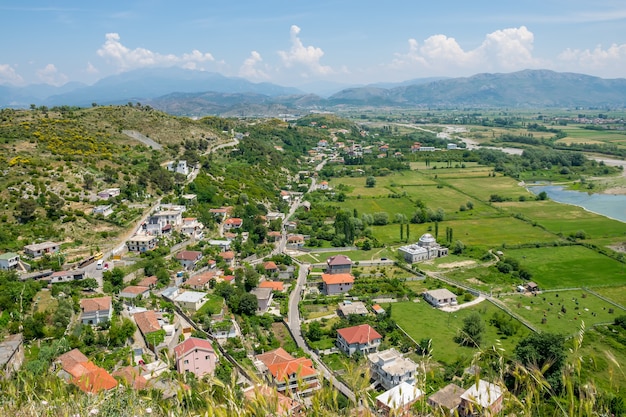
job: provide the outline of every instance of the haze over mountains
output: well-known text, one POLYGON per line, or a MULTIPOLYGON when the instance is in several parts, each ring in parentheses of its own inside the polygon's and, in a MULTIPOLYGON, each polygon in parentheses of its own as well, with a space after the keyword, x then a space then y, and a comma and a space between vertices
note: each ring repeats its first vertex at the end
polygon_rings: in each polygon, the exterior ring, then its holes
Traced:
POLYGON ((283 113, 297 113, 312 109, 331 109, 338 106, 438 107, 556 107, 609 108, 626 107, 626 79, 607 79, 575 73, 562 73, 546 70, 525 70, 513 73, 479 74, 470 77, 417 79, 398 83, 384 83, 351 87, 329 84, 311 84, 304 87, 308 91, 266 83, 253 83, 242 78, 227 77, 217 73, 186 70, 178 68, 161 68, 136 70, 105 78, 90 86, 78 83, 69 83, 60 87, 45 85, 32 85, 24 87, 0 86, 0 107, 27 108, 30 104, 52 106, 67 105, 85 107, 96 103, 100 105, 140 102, 175 115, 201 116, 210 114, 226 116, 249 115, 275 115, 283 113))

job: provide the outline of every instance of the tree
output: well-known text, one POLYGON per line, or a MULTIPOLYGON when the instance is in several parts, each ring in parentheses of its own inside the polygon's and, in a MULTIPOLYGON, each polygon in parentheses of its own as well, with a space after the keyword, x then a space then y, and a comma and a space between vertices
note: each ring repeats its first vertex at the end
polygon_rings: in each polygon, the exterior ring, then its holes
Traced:
POLYGON ((95 184, 95 179, 94 175, 90 174, 91 173, 87 173, 83 176, 84 188, 87 190, 91 190, 95 184))
POLYGON ((62 210, 65 204, 65 200, 60 197, 54 193, 50 193, 49 199, 48 197, 47 202, 46 210, 48 218, 52 220, 56 220, 59 219, 62 213, 62 210))
POLYGON ((366 187, 371 188, 375 187, 376 183, 376 181, 375 177, 371 176, 368 176, 366 179, 366 187))
POLYGON ((309 325, 308 331, 307 332, 307 336, 310 341, 320 341, 323 335, 321 324, 317 321, 312 321, 309 325))
POLYGON ((548 199, 548 196, 546 192, 544 190, 537 195, 537 199, 543 201, 548 199))
POLYGON ((517 360, 526 367, 536 367, 542 370, 546 368, 543 373, 547 380, 557 393, 562 385, 561 372, 565 364, 567 354, 565 346, 565 338, 561 335, 549 333, 532 333, 520 341, 515 350, 515 355, 517 360))
POLYGON ((255 314, 258 308, 258 301, 257 297, 253 294, 247 293, 243 293, 240 298, 238 309, 240 314, 251 316, 255 314))
POLYGON ((16 215, 20 220, 21 222, 26 223, 33 219, 34 217, 37 206, 37 202, 33 199, 28 198, 26 199, 20 199, 16 206, 17 211, 16 215))
POLYGON ((465 248, 465 245, 459 240, 457 240, 454 244, 452 250, 453 254, 458 255, 462 254, 465 248))
POLYGON ((478 347, 482 342, 486 327, 479 313, 472 313, 471 315, 465 318, 463 328, 455 338, 456 342, 464 346, 474 346, 478 347))

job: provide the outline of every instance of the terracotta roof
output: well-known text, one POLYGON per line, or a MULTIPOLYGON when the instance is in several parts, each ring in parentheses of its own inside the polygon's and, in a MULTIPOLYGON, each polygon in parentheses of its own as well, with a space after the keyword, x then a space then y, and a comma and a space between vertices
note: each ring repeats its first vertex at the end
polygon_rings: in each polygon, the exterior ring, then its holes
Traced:
POLYGON ((114 372, 112 376, 120 379, 133 388, 137 390, 141 390, 146 388, 147 382, 144 376, 142 376, 140 371, 131 366, 127 366, 114 372))
POLYGON ((105 370, 90 362, 88 362, 82 365, 89 370, 82 375, 72 379, 72 383, 84 392, 97 393, 103 390, 110 390, 118 385, 117 381, 105 370))
POLYGON ((273 290, 274 291, 283 291, 284 287, 283 282, 277 281, 263 281, 257 286, 260 288, 269 288, 273 290))
POLYGON ((185 283, 186 285, 195 286, 204 286, 208 284, 210 280, 214 278, 216 276, 216 272, 206 272, 199 274, 189 278, 185 283))
POLYGON ((133 317, 134 317, 136 323, 141 332, 145 335, 152 332, 157 331, 162 329, 158 321, 156 313, 154 310, 148 310, 144 312, 135 313, 133 317))
POLYGON ((257 359, 264 363, 275 379, 280 380, 288 378, 292 375, 297 375, 300 377, 304 377, 316 374, 316 372, 310 359, 304 358, 294 358, 282 348, 277 349, 257 356, 257 359))
POLYGON ((227 275, 222 278, 224 281, 229 282, 233 281, 235 278, 235 276, 233 275, 227 275))
POLYGON ((194 337, 191 337, 179 344, 174 348, 175 353, 177 358, 181 357, 190 352, 199 349, 214 352, 211 342, 207 340, 194 337))
POLYGON ((226 252, 221 252, 219 255, 222 259, 227 260, 235 259, 234 258, 235 255, 233 251, 224 251, 226 252))
POLYGON ((176 255, 176 259, 179 260, 183 260, 192 261, 196 260, 200 257, 202 253, 198 251, 181 251, 176 255))
POLYGON ((281 237, 282 235, 282 233, 278 231, 271 231, 266 234, 270 237, 281 237))
POLYGON ((322 278, 323 282, 327 285, 340 284, 350 283, 354 283, 354 275, 347 273, 343 273, 339 274, 322 274, 322 278))
POLYGON ((79 373, 77 368, 76 370, 76 366, 82 363, 85 363, 89 361, 87 357, 78 349, 74 349, 61 355, 56 359, 61 363, 61 367, 67 372, 73 376, 77 376, 73 372, 79 373))
POLYGON ((382 336, 373 328, 368 324, 364 324, 356 326, 350 327, 337 330, 337 333, 349 344, 357 343, 361 344, 365 344, 370 342, 376 339, 382 339, 382 336))
POLYGON ((153 276, 146 277, 140 281, 137 285, 138 286, 150 287, 152 285, 156 285, 158 281, 157 277, 153 275, 153 276))
POLYGON ((278 268, 275 262, 271 261, 267 261, 269 262, 265 262, 264 265, 263 264, 265 270, 274 270, 278 268))
POLYGON ((105 297, 93 298, 85 299, 81 299, 80 302, 81 309, 85 312, 90 312, 106 310, 110 310, 112 306, 111 299, 110 295, 105 297))
POLYGON ((327 265, 329 266, 348 265, 352 265, 352 262, 350 258, 344 255, 338 255, 330 257, 327 260, 327 265))
POLYGON ((242 225, 243 221, 241 218, 230 218, 226 220, 225 220, 224 224, 227 225, 234 225, 232 226, 240 225, 238 226, 242 225))
POLYGON ((304 242, 304 236, 300 235, 289 235, 287 239, 288 242, 304 242))
POLYGON ((143 293, 150 290, 148 287, 140 286, 127 286, 120 292, 124 293, 128 293, 138 295, 143 293))

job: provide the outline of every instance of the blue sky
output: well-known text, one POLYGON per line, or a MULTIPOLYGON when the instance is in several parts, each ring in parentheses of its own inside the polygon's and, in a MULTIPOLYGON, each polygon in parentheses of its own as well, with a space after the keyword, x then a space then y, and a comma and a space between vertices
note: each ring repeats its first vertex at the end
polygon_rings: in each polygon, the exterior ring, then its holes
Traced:
POLYGON ((300 86, 319 81, 343 83, 395 82, 424 77, 467 76, 483 72, 509 72, 529 68, 542 68, 616 78, 626 77, 626 3, 622 0, 526 0, 398 1, 342 0, 326 1, 277 0, 185 1, 178 2, 154 0, 138 1, 27 1, 5 0, 0 3, 0 84, 21 85, 39 83, 58 85, 74 80, 90 84, 104 77, 143 67, 176 66, 243 77, 255 82, 267 81, 286 86, 300 86))

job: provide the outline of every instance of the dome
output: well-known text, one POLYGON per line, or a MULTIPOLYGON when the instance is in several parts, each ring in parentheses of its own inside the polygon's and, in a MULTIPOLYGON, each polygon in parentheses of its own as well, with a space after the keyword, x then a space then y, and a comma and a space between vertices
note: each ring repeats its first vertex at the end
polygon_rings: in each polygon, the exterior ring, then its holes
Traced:
POLYGON ((419 243, 418 241, 419 246, 432 246, 432 245, 436 244, 436 239, 429 233, 424 233, 419 239, 419 243))

